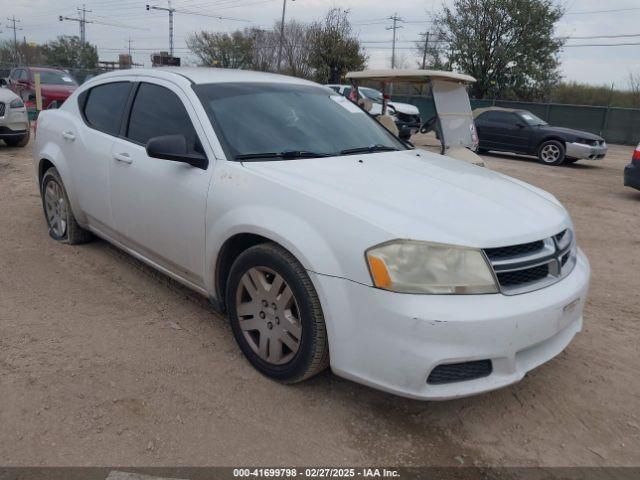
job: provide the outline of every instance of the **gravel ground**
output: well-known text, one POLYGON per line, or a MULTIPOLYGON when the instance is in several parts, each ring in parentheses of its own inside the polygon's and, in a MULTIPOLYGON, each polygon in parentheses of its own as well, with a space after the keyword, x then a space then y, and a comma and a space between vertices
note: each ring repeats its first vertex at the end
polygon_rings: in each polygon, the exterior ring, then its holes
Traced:
POLYGON ((226 321, 214 313, 206 301, 100 240, 78 248, 57 244, 48 237, 30 164, 30 148, 10 149, 0 145, 0 443, 0 465, 126 465, 130 466, 207 465, 377 465, 640 466, 640 301, 640 192, 622 188, 622 170, 633 148, 613 146, 606 160, 555 168, 518 157, 486 156, 489 167, 551 191, 567 206, 575 222, 579 243, 591 260, 593 270, 592 289, 585 315, 585 328, 565 352, 512 387, 468 399, 437 403, 405 400, 342 380, 327 372, 301 385, 285 387, 266 379, 251 368, 238 351, 226 321))

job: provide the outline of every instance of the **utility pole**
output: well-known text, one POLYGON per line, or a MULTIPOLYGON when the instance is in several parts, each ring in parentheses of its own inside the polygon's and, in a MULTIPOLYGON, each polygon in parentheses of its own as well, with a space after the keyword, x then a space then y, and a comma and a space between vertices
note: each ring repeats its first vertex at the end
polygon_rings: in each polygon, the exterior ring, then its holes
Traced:
POLYGON ((78 17, 68 17, 60 15, 59 17, 59 21, 63 21, 65 20, 78 22, 80 30, 80 37, 81 45, 84 45, 86 42, 86 23, 95 23, 86 19, 86 13, 92 10, 87 10, 83 4, 83 9, 77 8, 78 12, 78 17))
POLYGON ((168 0, 168 7, 160 7, 152 5, 146 4, 146 11, 153 10, 158 10, 167 11, 169 14, 169 34, 170 56, 173 57, 174 55, 174 50, 173 17, 176 10, 175 8, 172 8, 170 0, 168 0))
POLYGON ((9 29, 10 28, 13 29, 14 37, 14 60, 15 66, 18 66, 19 62, 19 55, 17 41, 17 32, 18 30, 22 30, 22 28, 15 26, 17 25, 15 24, 20 22, 20 20, 16 19, 15 15, 13 15, 12 18, 7 18, 11 23, 12 21, 12 25, 7 25, 9 29))
MULTIPOLYGON (((282 15, 280 30, 280 39, 278 52, 277 67, 277 71, 280 71, 281 65, 283 48, 284 44, 284 34, 285 22, 286 4, 287 0, 283 0, 283 4, 282 15)), ((294 1, 296 0, 291 0, 294 1)))
POLYGON ((430 32, 426 32, 419 35, 426 37, 425 38, 425 42, 423 51, 422 70, 426 69, 426 63, 428 47, 429 44, 430 32))
POLYGON ((131 47, 132 41, 130 36, 128 39, 128 53, 131 58, 131 51, 132 53, 131 47))
POLYGON ((391 63, 391 68, 395 70, 396 50, 396 35, 397 29, 404 28, 397 23, 404 20, 398 16, 396 12, 393 16, 388 18, 393 21, 393 27, 387 27, 386 30, 392 30, 393 32, 392 56, 391 63))

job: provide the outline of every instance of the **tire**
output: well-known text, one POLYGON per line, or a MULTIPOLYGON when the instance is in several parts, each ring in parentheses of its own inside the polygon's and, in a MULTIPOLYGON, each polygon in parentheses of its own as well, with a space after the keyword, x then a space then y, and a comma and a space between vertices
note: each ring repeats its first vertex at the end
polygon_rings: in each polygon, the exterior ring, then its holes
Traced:
POLYGON ((4 140, 8 147, 25 147, 29 142, 30 136, 30 132, 31 131, 27 130, 27 133, 21 137, 17 139, 11 138, 13 139, 6 139, 4 140))
POLYGON ((545 165, 556 166, 561 165, 565 160, 565 147, 562 142, 555 140, 548 140, 541 144, 538 150, 538 158, 539 162, 545 165))
POLYGON ((325 323, 319 298, 305 269, 289 252, 271 242, 250 247, 236 259, 231 268, 228 279, 226 293, 226 303, 233 334, 242 352, 256 369, 268 377, 287 384, 299 383, 323 371, 329 364, 329 350, 325 323), (277 287, 277 292, 270 291, 277 287))
POLYGON ((63 243, 74 244, 81 244, 92 240, 93 236, 90 232, 82 228, 77 222, 71 208, 67 193, 59 173, 56 168, 52 167, 46 171, 43 177, 41 187, 41 193, 43 208, 50 236, 55 240, 63 243))
POLYGON ((573 164, 579 161, 581 159, 573 158, 565 158, 564 164, 573 164))

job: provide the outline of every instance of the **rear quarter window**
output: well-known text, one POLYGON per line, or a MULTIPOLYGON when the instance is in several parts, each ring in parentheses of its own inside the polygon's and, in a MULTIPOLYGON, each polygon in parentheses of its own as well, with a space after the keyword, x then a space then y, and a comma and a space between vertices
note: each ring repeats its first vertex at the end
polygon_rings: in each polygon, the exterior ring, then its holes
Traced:
POLYGON ((89 126, 95 129, 114 136, 119 134, 121 124, 131 87, 131 82, 114 82, 97 86, 84 93, 80 103, 84 104, 81 108, 84 119, 89 126))

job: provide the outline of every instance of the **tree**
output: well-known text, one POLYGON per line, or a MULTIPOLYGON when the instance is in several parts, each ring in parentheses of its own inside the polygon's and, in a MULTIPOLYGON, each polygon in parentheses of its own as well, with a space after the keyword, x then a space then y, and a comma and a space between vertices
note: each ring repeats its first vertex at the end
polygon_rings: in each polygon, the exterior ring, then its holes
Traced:
POLYGON ((367 58, 358 39, 354 34, 346 12, 338 8, 331 8, 322 22, 317 22, 312 26, 311 40, 310 63, 315 71, 315 80, 321 83, 339 83, 342 77, 349 71, 363 69, 366 63, 367 58))
POLYGON ((60 36, 55 40, 44 45, 43 51, 47 64, 52 66, 77 69, 81 68, 86 69, 93 69, 97 67, 98 61, 97 47, 86 42, 83 44, 77 36, 60 36))
POLYGON ((563 15, 563 7, 556 6, 553 0, 454 0, 452 7, 445 7, 438 19, 438 36, 449 44, 449 63, 455 68, 473 76, 478 80, 471 87, 471 94, 478 98, 493 96, 513 96, 520 99, 541 99, 560 79, 558 54, 565 40, 554 37, 554 25, 563 15))
POLYGON ((214 66, 224 68, 243 69, 250 68, 252 64, 254 43, 254 30, 238 30, 229 34, 203 31, 191 35, 187 40, 187 45, 192 52, 199 58, 202 65, 207 66, 214 66))

